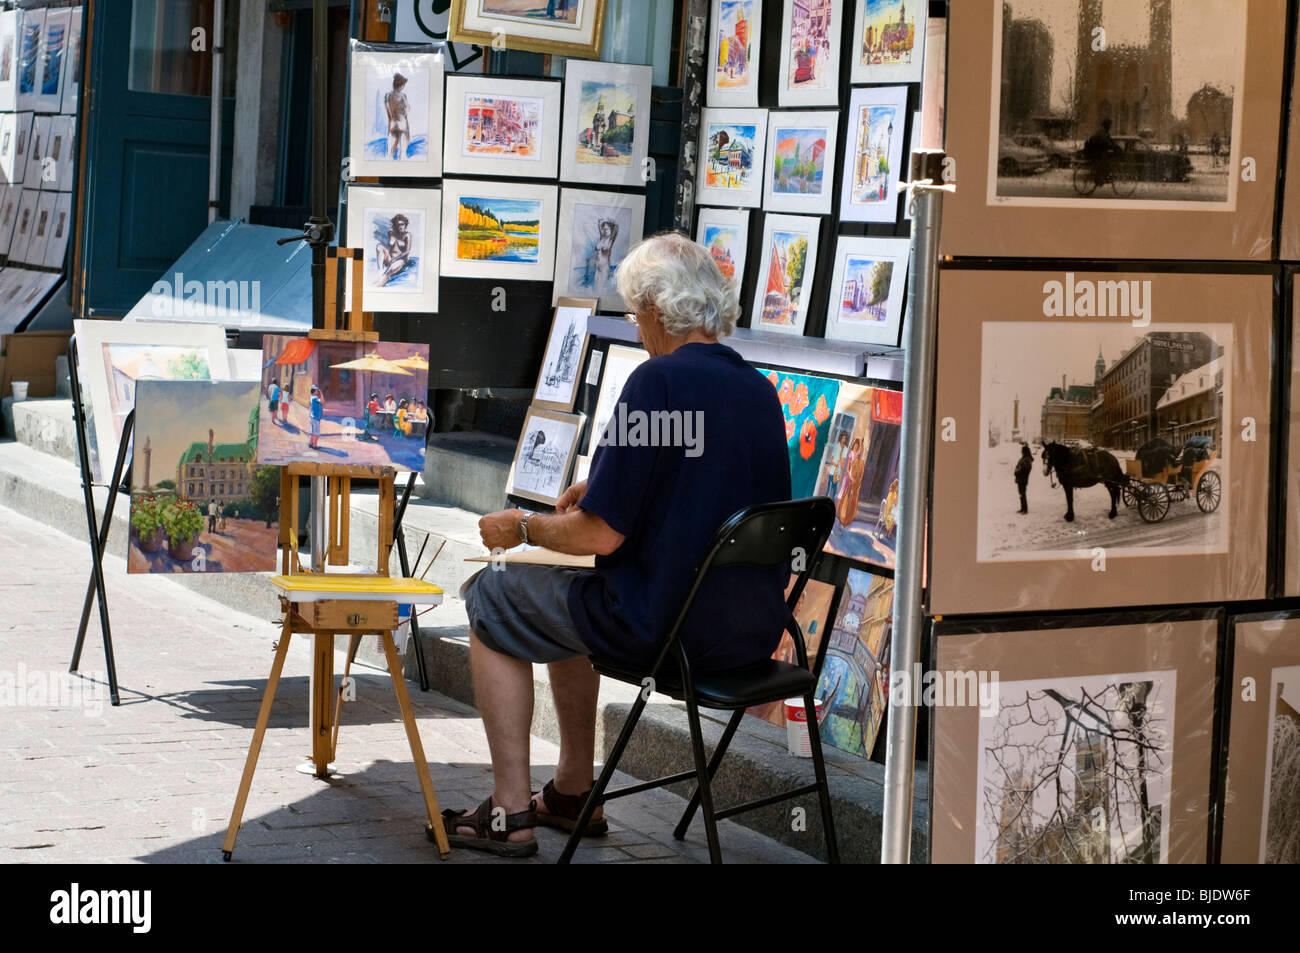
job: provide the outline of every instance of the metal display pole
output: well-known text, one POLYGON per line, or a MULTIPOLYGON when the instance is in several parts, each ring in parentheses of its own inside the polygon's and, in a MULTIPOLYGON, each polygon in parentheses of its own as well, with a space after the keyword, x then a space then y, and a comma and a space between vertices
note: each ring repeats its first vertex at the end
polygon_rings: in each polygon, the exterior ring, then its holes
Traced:
MULTIPOLYGON (((952 188, 941 184, 945 153, 925 150, 913 154, 910 193, 915 202, 909 294, 912 298, 904 359, 903 416, 898 513, 899 538, 897 548, 892 632, 889 661, 891 673, 911 674, 913 665, 919 661, 923 613, 923 578, 933 433, 938 263, 938 242, 944 193, 952 188)), ((911 831, 915 762, 916 710, 911 691, 901 705, 891 702, 888 720, 881 863, 904 864, 910 861, 911 831)))

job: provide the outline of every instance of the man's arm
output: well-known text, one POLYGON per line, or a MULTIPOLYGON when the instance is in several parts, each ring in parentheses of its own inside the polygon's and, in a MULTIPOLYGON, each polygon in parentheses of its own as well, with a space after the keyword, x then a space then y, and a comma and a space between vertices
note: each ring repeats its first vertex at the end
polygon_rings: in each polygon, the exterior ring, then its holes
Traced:
MULTIPOLYGON (((579 508, 576 503, 585 492, 586 480, 569 488, 557 502, 557 512, 553 514, 535 514, 529 517, 527 529, 530 543, 558 552, 571 555, 610 555, 622 545, 626 536, 615 531, 600 517, 579 508)), ((485 515, 479 523, 482 541, 487 549, 511 549, 520 543, 518 528, 525 511, 510 509, 485 515)))

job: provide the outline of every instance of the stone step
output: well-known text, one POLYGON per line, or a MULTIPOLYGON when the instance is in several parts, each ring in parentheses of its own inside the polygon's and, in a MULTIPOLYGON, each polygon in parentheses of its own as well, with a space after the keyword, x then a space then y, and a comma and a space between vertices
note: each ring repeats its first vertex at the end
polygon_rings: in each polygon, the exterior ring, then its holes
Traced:
POLYGON ((14 436, 18 443, 75 464, 77 459, 77 447, 71 400, 67 398, 28 399, 12 405, 14 436))

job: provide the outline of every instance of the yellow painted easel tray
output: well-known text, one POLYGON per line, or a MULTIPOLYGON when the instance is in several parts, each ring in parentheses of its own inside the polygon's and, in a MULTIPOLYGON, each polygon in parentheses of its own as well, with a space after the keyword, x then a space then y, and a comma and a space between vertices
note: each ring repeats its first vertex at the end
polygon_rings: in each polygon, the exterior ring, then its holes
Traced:
POLYGON ((336 599, 367 601, 395 601, 408 604, 437 605, 443 601, 443 591, 437 586, 419 579, 367 575, 321 574, 278 575, 271 578, 272 584, 294 602, 308 602, 336 599))

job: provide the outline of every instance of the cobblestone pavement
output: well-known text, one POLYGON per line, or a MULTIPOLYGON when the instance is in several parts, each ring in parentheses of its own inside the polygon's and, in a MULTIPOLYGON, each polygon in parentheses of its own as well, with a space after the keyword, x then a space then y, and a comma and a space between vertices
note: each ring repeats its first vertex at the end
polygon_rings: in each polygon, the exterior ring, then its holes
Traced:
MULTIPOLYGON (((0 862, 68 862, 217 863, 278 631, 272 621, 241 615, 161 577, 126 576, 124 559, 109 556, 104 563, 123 704, 109 707, 97 615, 92 617, 79 677, 66 675, 89 568, 87 545, 0 506, 0 707, 0 797, 0 862)), ((235 862, 434 862, 437 854, 425 837, 422 801, 388 675, 357 667, 357 700, 344 706, 337 756, 340 776, 325 782, 297 771, 309 751, 307 725, 309 642, 300 636, 292 643, 234 855, 235 862)), ((486 739, 473 710, 411 684, 417 720, 442 807, 472 808, 492 790, 486 739)), ((702 824, 697 820, 685 842, 674 841, 670 831, 685 805, 681 798, 656 790, 616 801, 608 809, 612 833, 577 852, 577 862, 707 862, 702 824)), ((736 824, 720 825, 724 857, 729 862, 808 862, 810 858, 736 824)), ((558 749, 535 737, 533 757, 537 787, 552 775, 558 749)), ((539 828, 540 853, 527 862, 548 864, 558 857, 565 835, 539 828)), ((449 862, 513 862, 455 849, 449 862)))

